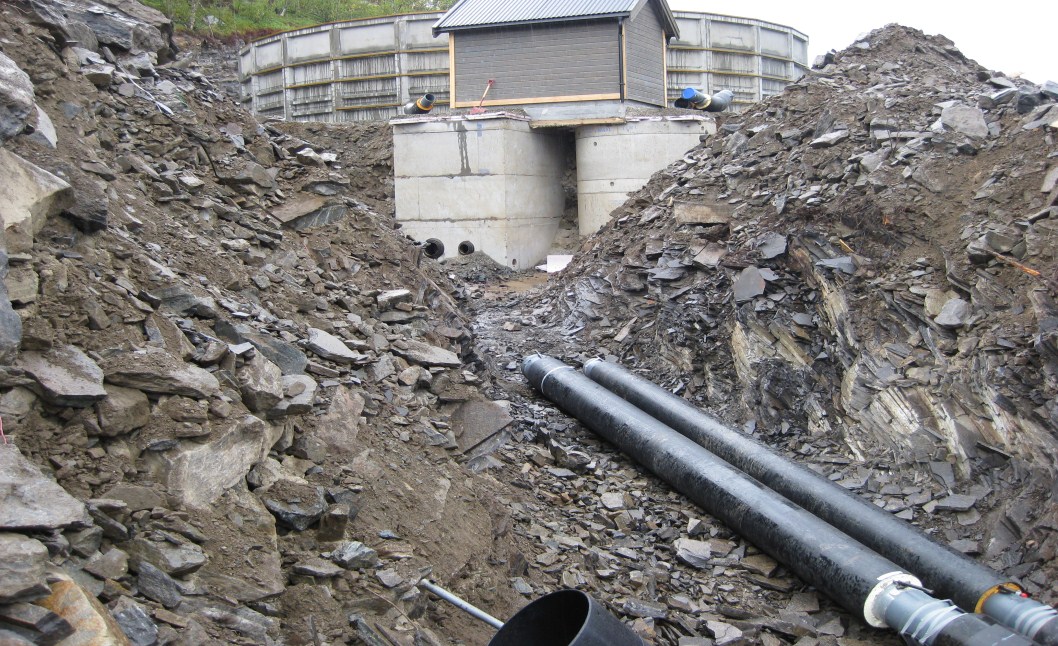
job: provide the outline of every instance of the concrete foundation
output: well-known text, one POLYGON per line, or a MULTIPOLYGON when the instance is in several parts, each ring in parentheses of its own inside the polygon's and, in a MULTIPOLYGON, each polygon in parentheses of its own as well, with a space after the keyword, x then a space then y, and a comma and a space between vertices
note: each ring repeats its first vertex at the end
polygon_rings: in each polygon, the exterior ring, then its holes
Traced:
POLYGON ((698 117, 654 117, 634 120, 618 125, 587 125, 576 128, 578 213, 579 233, 584 236, 592 234, 609 221, 611 212, 626 201, 629 193, 641 189, 653 174, 680 158, 689 150, 698 145, 700 135, 716 133, 715 121, 698 117))
POLYGON ((459 243, 466 241, 498 262, 516 269, 528 269, 543 260, 558 229, 565 200, 561 183, 565 157, 562 135, 531 130, 527 118, 504 114, 490 115, 417 119, 393 121, 396 216, 406 234, 417 240, 439 239, 444 245, 444 257, 456 256, 459 243))

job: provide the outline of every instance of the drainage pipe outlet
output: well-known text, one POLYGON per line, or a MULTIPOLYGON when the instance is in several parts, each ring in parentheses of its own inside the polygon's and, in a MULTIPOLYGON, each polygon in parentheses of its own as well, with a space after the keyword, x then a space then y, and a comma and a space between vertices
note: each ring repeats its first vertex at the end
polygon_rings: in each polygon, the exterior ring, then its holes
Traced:
POLYGON ((590 379, 711 452, 731 465, 921 578, 925 585, 944 598, 950 598, 967 611, 987 614, 1000 623, 1043 644, 1058 645, 1058 613, 1051 607, 1028 598, 1017 585, 991 569, 947 547, 936 543, 916 528, 805 467, 785 458, 700 411, 685 400, 613 363, 593 358, 584 365, 584 372, 590 379))
MULTIPOLYGON (((904 635, 918 637, 914 623, 889 608, 897 601, 915 612, 929 612, 937 600, 918 590, 919 580, 895 564, 730 465, 713 454, 560 361, 540 354, 526 357, 521 368, 531 385, 555 404, 613 444, 707 511, 839 604, 876 627, 889 627, 904 635)), ((962 626, 966 614, 950 605, 950 620, 932 622, 921 644, 968 644, 973 642, 934 640, 952 637, 944 631, 959 618, 962 626)), ((1032 643, 1003 628, 1007 646, 1032 643)))
POLYGON ((581 591, 569 589, 551 593, 532 602, 508 620, 490 642, 488 646, 646 646, 634 631, 611 614, 597 601, 581 591))
POLYGON ((729 107, 733 100, 733 93, 729 90, 723 90, 711 96, 705 94, 695 88, 687 87, 682 93, 681 97, 677 101, 676 107, 683 107, 711 112, 719 112, 723 111, 729 107))
POLYGON ((403 107, 403 113, 408 115, 419 114, 425 114, 430 112, 434 103, 435 97, 432 93, 427 93, 415 101, 407 103, 403 107))

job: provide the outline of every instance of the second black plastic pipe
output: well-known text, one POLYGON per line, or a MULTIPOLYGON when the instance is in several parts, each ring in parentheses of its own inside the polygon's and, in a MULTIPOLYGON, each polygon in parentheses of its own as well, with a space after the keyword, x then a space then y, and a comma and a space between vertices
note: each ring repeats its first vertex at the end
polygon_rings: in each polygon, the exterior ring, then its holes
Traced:
MULTIPOLYGON (((851 612, 876 627, 890 627, 916 644, 950 644, 967 646, 980 643, 975 636, 996 629, 976 615, 965 613, 906 584, 918 585, 918 580, 895 564, 730 465, 713 454, 556 359, 538 354, 526 358, 521 368, 531 385, 569 414, 613 444, 710 513, 851 612), (955 630, 965 632, 967 639, 953 640, 955 630)), ((1031 644, 1027 640, 1001 627, 1002 643, 1008 646, 1031 644)))
POLYGON ((584 364, 584 373, 592 380, 713 453, 720 458, 916 575, 940 596, 952 599, 968 612, 981 612, 1042 644, 1058 645, 1058 613, 1052 608, 1025 596, 1017 585, 993 570, 929 538, 916 528, 805 467, 780 456, 761 444, 737 432, 699 410, 683 399, 611 362, 594 359, 584 364))

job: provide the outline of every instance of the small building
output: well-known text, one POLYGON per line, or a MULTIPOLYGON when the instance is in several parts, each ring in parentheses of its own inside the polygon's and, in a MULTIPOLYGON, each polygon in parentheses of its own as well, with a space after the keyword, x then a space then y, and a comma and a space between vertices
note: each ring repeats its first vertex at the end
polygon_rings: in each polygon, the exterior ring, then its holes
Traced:
POLYGON ((676 21, 665 0, 460 0, 432 27, 435 35, 447 33, 450 56, 450 91, 454 108, 517 106, 536 118, 582 118, 592 116, 623 116, 627 107, 664 107, 666 103, 666 61, 668 40, 680 36, 676 21))

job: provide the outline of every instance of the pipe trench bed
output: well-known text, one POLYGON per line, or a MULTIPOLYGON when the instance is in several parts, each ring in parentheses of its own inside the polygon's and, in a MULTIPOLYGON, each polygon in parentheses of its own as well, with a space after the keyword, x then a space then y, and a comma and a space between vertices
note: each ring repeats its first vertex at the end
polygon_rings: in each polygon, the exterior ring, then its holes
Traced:
POLYGON ((916 528, 802 465, 793 462, 728 427, 697 409, 685 400, 611 362, 594 359, 584 364, 584 373, 592 380, 698 444, 753 478, 921 578, 924 584, 942 597, 951 599, 967 612, 983 612, 997 621, 1043 644, 1058 644, 1058 611, 1025 596, 1018 585, 991 569, 946 546, 933 541, 916 528))
POLYGON ((553 358, 537 355, 525 358, 522 369, 530 384, 554 403, 674 487, 683 494, 851 612, 875 627, 888 627, 900 633, 909 643, 928 645, 1002 643, 1008 646, 1033 643, 1027 639, 978 615, 965 613, 949 602, 933 598, 920 588, 920 580, 899 566, 741 471, 569 366, 553 358))

